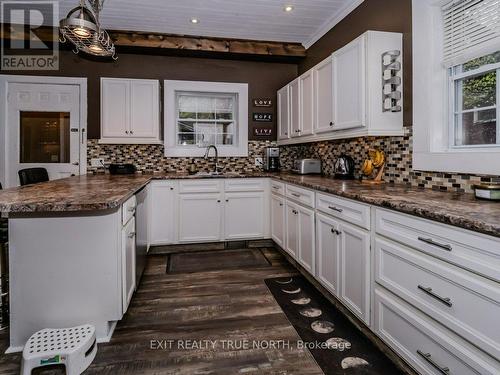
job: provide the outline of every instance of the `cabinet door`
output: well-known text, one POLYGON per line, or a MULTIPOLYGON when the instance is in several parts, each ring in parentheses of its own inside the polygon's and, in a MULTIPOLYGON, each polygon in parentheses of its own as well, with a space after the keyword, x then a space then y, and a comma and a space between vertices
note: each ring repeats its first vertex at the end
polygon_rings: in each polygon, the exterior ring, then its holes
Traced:
POLYGON ((264 192, 232 192, 225 194, 224 211, 225 240, 243 239, 264 238, 264 192))
POLYGON ((290 116, 289 112, 290 108, 289 103, 289 86, 285 86, 285 87, 278 91, 277 95, 278 105, 278 139, 282 140, 283 139, 290 139, 290 116))
POLYGON ((317 264, 317 270, 316 272, 317 278, 330 292, 336 296, 339 296, 340 272, 340 248, 341 244, 339 235, 337 234, 339 230, 339 222, 329 217, 322 214, 316 214, 316 242, 317 264))
POLYGON ((369 324, 370 298, 370 235, 368 231, 356 227, 345 223, 341 223, 339 228, 341 241, 341 286, 339 298, 349 308, 362 320, 369 324))
POLYGON ((272 193, 271 200, 271 227, 272 239, 283 249, 285 249, 285 225, 286 221, 285 210, 285 199, 272 193))
POLYGON ((290 120, 290 125, 291 137, 296 137, 300 136, 300 101, 299 82, 299 78, 296 79, 289 84, 289 102, 290 108, 289 112, 290 120))
POLYGON ((298 261, 310 274, 315 275, 315 254, 314 211, 304 207, 298 206, 299 226, 299 246, 298 261))
POLYGON ((178 222, 179 228, 179 242, 198 242, 217 241, 221 240, 222 206, 222 199, 220 193, 203 193, 199 194, 179 194, 179 218, 178 222))
POLYGON ((148 138, 159 139, 159 86, 158 81, 152 80, 131 80, 130 87, 131 106, 130 109, 130 136, 136 138, 148 138))
POLYGON ((129 127, 130 97, 130 83, 128 80, 116 79, 109 79, 103 78, 101 81, 101 136, 110 138, 115 137, 128 137, 129 127))
POLYGON ((177 240, 175 235, 176 233, 177 216, 176 197, 176 183, 172 181, 153 181, 151 184, 151 220, 150 227, 151 245, 165 245, 175 243, 177 240))
POLYGON ((366 83, 365 70, 365 36, 361 36, 333 54, 333 85, 334 89, 333 93, 334 127, 335 130, 365 126, 365 87, 366 83))
POLYGON ((319 133, 328 132, 333 130, 333 65, 332 58, 328 58, 319 64, 314 68, 314 75, 315 101, 314 99, 315 107, 315 133, 319 133))
POLYGON ((296 260, 298 255, 299 237, 298 233, 299 231, 299 224, 298 207, 296 204, 286 201, 286 231, 285 250, 296 260))
POLYGON ((122 295, 123 313, 126 312, 134 291, 135 289, 135 278, 136 274, 135 267, 135 242, 136 238, 135 229, 135 220, 133 217, 122 230, 122 295))
POLYGON ((300 109, 300 131, 299 135, 304 136, 313 134, 314 126, 314 87, 313 70, 309 70, 299 78, 299 87, 300 93, 299 97, 300 109))

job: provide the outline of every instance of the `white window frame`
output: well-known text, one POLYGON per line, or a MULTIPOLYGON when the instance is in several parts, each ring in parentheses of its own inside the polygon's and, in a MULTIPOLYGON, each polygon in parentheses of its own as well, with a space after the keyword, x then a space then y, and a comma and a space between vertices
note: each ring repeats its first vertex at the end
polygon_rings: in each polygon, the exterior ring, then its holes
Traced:
POLYGON ((234 145, 217 145, 219 156, 226 157, 248 157, 248 84, 238 83, 195 81, 164 80, 164 135, 165 157, 203 157, 205 153, 205 147, 199 147, 196 145, 177 145, 177 112, 176 93, 181 92, 206 93, 237 94, 237 114, 234 145))
POLYGON ((500 175, 500 165, 498 161, 500 157, 500 148, 496 146, 455 148, 450 147, 450 105, 452 98, 449 91, 449 69, 443 65, 442 30, 442 22, 441 5, 450 0, 412 0, 413 34, 413 170, 460 173, 500 175))

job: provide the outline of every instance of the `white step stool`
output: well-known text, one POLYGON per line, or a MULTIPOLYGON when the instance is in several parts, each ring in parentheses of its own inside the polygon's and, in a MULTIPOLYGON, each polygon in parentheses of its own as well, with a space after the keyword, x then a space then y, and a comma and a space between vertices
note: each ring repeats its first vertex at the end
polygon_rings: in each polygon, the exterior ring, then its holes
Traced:
POLYGON ((32 370, 37 367, 60 364, 65 365, 67 375, 80 375, 92 362, 95 357, 97 350, 95 331, 95 327, 91 325, 81 325, 83 326, 61 329, 44 329, 33 334, 29 339, 24 348, 21 370, 21 375, 30 375, 32 370))

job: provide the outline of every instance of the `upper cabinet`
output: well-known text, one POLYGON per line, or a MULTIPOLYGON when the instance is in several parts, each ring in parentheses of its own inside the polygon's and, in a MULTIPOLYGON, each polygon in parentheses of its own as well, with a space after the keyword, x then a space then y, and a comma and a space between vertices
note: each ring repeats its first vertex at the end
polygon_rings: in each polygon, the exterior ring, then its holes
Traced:
POLYGON ((278 144, 303 143, 334 139, 341 139, 364 136, 396 136, 403 135, 402 90, 402 34, 388 32, 368 31, 340 49, 282 89, 278 95, 288 89, 289 99, 287 108, 283 107, 283 101, 278 100, 278 112, 280 116, 278 123, 278 144), (291 138, 282 136, 284 129, 291 129, 291 138), (299 96, 294 93, 298 88, 299 96))
POLYGON ((278 130, 279 128, 278 138, 279 140, 290 139, 290 131, 289 127, 290 123, 289 118, 289 86, 286 86, 277 92, 277 101, 279 110, 278 115, 278 130))
POLYGON ((159 82, 156 80, 101 78, 101 136, 100 143, 146 144, 153 143, 160 143, 159 104, 160 97, 159 92, 159 82))

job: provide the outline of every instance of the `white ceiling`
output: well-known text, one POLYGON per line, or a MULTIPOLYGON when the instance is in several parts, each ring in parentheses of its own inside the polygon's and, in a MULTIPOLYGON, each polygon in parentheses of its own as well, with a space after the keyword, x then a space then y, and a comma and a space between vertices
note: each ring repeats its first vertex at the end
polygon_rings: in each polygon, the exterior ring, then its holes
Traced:
MULTIPOLYGON (((289 42, 299 42, 308 47, 323 35, 364 0, 105 0, 101 18, 101 25, 107 29, 154 32, 188 35, 289 42), (285 5, 294 5, 294 10, 289 13, 282 11, 285 5), (191 24, 192 17, 200 20, 198 24, 191 24)), ((69 10, 78 4, 80 0, 60 0, 61 19, 65 16, 69 10)))

